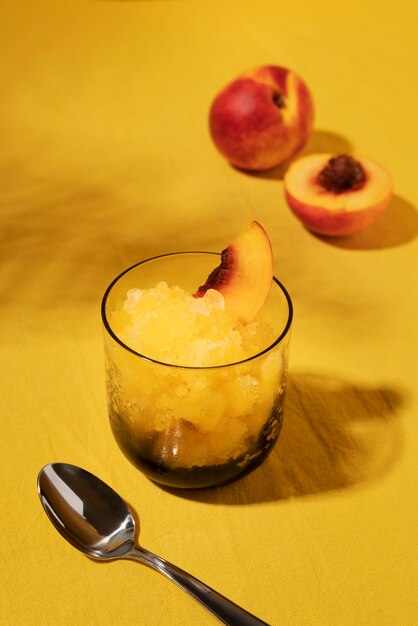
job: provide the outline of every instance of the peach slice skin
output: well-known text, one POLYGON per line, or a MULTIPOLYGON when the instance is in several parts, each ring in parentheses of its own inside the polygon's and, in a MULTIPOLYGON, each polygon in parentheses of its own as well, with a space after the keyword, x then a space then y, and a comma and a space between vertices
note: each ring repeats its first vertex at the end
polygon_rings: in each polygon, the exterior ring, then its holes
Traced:
POLYGON ((258 222, 253 221, 244 229, 222 253, 221 264, 212 271, 204 285, 200 287, 194 295, 196 297, 202 297, 208 289, 216 289, 223 294, 226 306, 240 323, 246 324, 254 318, 264 305, 270 290, 273 278, 273 260, 271 243, 263 227, 258 222))
POLYGON ((289 206, 293 212, 304 224, 308 228, 314 232, 330 236, 344 236, 353 234, 367 228, 377 220, 388 206, 392 198, 392 181, 386 170, 376 163, 363 157, 355 157, 361 164, 366 174, 366 182, 359 188, 337 193, 326 189, 317 182, 318 175, 333 155, 324 153, 301 157, 291 165, 287 171, 284 178, 285 197, 289 206))

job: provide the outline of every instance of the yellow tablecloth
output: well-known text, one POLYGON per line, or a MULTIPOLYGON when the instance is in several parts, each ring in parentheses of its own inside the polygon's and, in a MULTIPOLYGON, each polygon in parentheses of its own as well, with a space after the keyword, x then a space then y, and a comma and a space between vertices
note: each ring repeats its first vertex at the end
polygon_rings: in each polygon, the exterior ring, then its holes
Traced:
POLYGON ((64 461, 83 466, 107 481, 129 501, 140 517, 142 544, 189 571, 274 626, 348 625, 409 626, 418 624, 418 561, 417 234, 417 11, 415 2, 367 2, 181 1, 3 1, 0 11, 0 162, 1 504, 0 623, 6 625, 187 626, 216 624, 216 620, 177 587, 148 568, 130 562, 96 564, 69 546, 55 531, 43 513, 36 491, 37 472, 47 462, 64 461), (158 252, 192 249, 220 250, 251 219, 258 219, 268 231, 274 248, 276 274, 290 290, 295 308, 286 421, 276 450, 261 468, 236 484, 209 491, 174 495, 152 484, 127 462, 112 439, 106 412, 99 302, 106 286, 123 268, 158 252), (216 92, 234 76, 251 67, 268 63, 290 66, 304 78, 313 92, 316 108, 315 130, 306 151, 359 152, 385 165, 395 180, 395 198, 386 215, 369 231, 337 241, 314 236, 304 229, 285 205, 281 170, 251 177, 228 166, 213 147, 207 128, 208 107, 216 92))

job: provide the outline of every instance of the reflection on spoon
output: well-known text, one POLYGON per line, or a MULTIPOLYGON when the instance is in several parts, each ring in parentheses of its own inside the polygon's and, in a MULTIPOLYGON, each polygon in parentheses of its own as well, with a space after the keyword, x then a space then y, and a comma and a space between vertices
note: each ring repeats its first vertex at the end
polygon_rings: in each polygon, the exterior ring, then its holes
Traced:
POLYGON ((38 493, 45 512, 55 527, 68 542, 81 551, 91 557, 99 560, 128 559, 139 561, 165 575, 187 592, 225 624, 232 626, 268 626, 265 622, 252 615, 186 572, 162 558, 135 544, 135 523, 131 512, 125 501, 112 489, 98 478, 80 467, 63 463, 52 463, 42 468, 38 476, 38 493))

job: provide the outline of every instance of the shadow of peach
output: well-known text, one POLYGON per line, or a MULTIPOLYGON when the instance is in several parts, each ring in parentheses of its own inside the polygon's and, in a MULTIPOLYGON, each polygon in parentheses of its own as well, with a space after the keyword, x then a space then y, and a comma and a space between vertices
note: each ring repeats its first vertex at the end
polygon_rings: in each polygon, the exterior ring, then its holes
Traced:
POLYGON ((396 247, 406 244, 414 240, 418 234, 418 214, 414 206, 399 196, 395 195, 389 207, 376 223, 363 231, 350 236, 342 237, 327 237, 318 235, 314 235, 329 245, 345 249, 358 250, 375 250, 396 247))
POLYGON ((262 178, 268 180, 282 180, 288 168, 292 161, 308 154, 312 154, 322 152, 335 154, 348 153, 352 152, 352 146, 346 138, 338 134, 323 130, 314 130, 304 148, 292 159, 280 165, 269 170, 259 172, 255 172, 238 168, 231 166, 240 173, 256 178, 262 178))
POLYGON ((289 378, 284 424, 279 440, 269 457, 259 468, 240 480, 214 489, 184 490, 167 489, 171 494, 192 500, 215 504, 239 505, 282 500, 348 488, 366 481, 377 479, 394 465, 402 450, 402 440, 399 419, 399 413, 405 401, 403 393, 396 389, 384 386, 368 387, 327 376, 299 373, 289 378))

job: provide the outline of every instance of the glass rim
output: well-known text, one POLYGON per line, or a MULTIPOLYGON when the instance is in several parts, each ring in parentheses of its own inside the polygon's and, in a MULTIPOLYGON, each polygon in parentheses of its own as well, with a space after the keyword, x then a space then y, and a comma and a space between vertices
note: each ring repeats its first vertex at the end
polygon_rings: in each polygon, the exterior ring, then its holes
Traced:
POLYGON ((122 348, 148 362, 172 368, 188 370, 211 370, 240 365, 258 358, 268 353, 284 339, 290 330, 293 318, 293 305, 289 293, 282 283, 273 274, 273 281, 279 288, 284 296, 288 306, 288 314, 286 322, 282 331, 275 341, 262 350, 251 356, 241 360, 217 365, 203 366, 192 366, 170 363, 153 358, 139 352, 124 343, 113 331, 108 320, 106 312, 106 306, 108 298, 115 284, 126 274, 143 264, 163 258, 191 254, 198 254, 211 255, 221 257, 221 253, 206 251, 193 250, 189 251, 183 251, 160 254, 143 260, 132 265, 124 270, 113 279, 106 289, 101 302, 101 316, 104 327, 107 332, 122 348))

